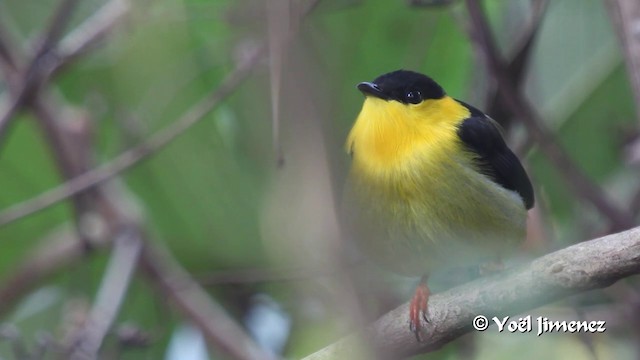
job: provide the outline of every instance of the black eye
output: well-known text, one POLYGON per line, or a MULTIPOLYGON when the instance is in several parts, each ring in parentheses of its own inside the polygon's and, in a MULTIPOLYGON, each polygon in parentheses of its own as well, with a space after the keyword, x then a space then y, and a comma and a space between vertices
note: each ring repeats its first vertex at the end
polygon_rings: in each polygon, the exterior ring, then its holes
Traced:
POLYGON ((423 100, 420 91, 416 90, 408 91, 405 95, 405 100, 407 103, 416 104, 420 103, 423 100))

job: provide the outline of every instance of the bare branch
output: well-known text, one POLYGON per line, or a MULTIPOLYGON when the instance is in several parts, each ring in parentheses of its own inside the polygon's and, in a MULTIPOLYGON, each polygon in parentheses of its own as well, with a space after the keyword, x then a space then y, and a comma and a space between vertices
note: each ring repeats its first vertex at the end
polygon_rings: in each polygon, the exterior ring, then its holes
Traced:
MULTIPOLYGON (((22 75, 22 80, 18 89, 12 89, 12 98, 4 111, 0 111, 0 143, 9 128, 12 119, 22 106, 25 101, 35 92, 40 84, 51 75, 52 71, 55 67, 55 58, 49 55, 51 48, 55 46, 62 35, 70 19, 78 0, 61 0, 60 4, 54 13, 48 25, 41 35, 41 39, 39 43, 31 56, 31 60, 22 75)), ((15 58, 17 54, 8 54, 8 59, 15 58)), ((4 45, 3 51, 13 51, 4 45)))
POLYGON ((0 22, 0 59, 1 65, 12 71, 18 70, 17 69, 18 60, 15 57, 15 53, 14 46, 4 26, 0 22))
POLYGON ((147 246, 143 249, 141 264, 151 283, 155 285, 163 297, 171 300, 185 316, 195 323, 200 329, 209 343, 235 359, 273 359, 273 355, 266 353, 230 318, 222 307, 211 300, 208 295, 170 255, 167 251, 157 247, 153 248, 147 246))
POLYGON ((78 26, 61 41, 56 51, 61 64, 68 64, 78 57, 97 46, 126 16, 130 12, 131 4, 129 0, 111 0, 95 13, 78 26))
POLYGON ((142 239, 136 226, 125 226, 117 236, 114 242, 113 251, 94 304, 87 321, 79 330, 70 344, 70 359, 76 360, 91 359, 97 358, 98 353, 104 338, 114 322, 123 301, 137 265, 143 244, 142 239))
MULTIPOLYGON (((0 110, 0 143, 9 128, 11 120, 24 104, 37 90, 39 86, 47 81, 64 66, 76 59, 105 37, 108 32, 120 21, 129 10, 129 3, 125 0, 112 0, 95 14, 84 22, 61 41, 59 52, 54 48, 69 18, 77 0, 64 0, 53 17, 40 44, 35 52, 23 75, 20 84, 16 84, 17 88, 12 89, 12 98, 8 101, 8 105, 0 110)), ((3 37, 0 41, 1 50, 7 51, 7 61, 13 61, 18 55, 8 47, 8 40, 3 37)))
POLYGON ((31 66, 38 66, 38 58, 42 57, 47 52, 56 45, 62 36, 64 31, 70 20, 74 10, 79 0, 61 0, 61 3, 55 11, 47 27, 43 32, 42 39, 38 45, 33 57, 33 61, 31 62, 31 66))
MULTIPOLYGON (((541 306, 567 296, 584 292, 588 290, 606 287, 623 278, 640 273, 640 226, 624 232, 580 243, 544 256, 522 267, 507 270, 492 276, 480 279, 431 297, 429 311, 431 323, 423 325, 426 330, 423 342, 417 342, 414 335, 409 329, 407 318, 409 303, 404 304, 386 314, 366 329, 364 335, 370 344, 376 344, 375 353, 398 357, 433 351, 473 329, 472 324, 473 318, 481 314, 490 320, 495 316, 502 318, 541 306)), ((305 358, 309 360, 356 358, 360 344, 358 336, 351 335, 305 358)))
POLYGON ((0 214, 0 226, 7 224, 44 209, 56 203, 110 179, 122 172, 153 155, 202 119, 211 111, 246 79, 257 63, 263 58, 264 48, 260 48, 249 55, 247 59, 238 66, 236 70, 227 76, 219 87, 209 96, 203 99, 192 107, 180 118, 155 134, 142 143, 126 151, 109 162, 70 180, 32 199, 11 207, 0 214))
MULTIPOLYGON (((513 82, 514 87, 521 88, 524 82, 531 56, 538 33, 548 4, 548 0, 532 0, 532 10, 527 24, 519 39, 513 48, 506 65, 506 70, 513 82)), ((487 113, 501 123, 507 130, 511 124, 513 119, 511 114, 503 103, 503 100, 497 90, 496 84, 492 84, 491 93, 487 102, 487 113)), ((483 49, 477 49, 478 53, 482 53, 483 49)), ((476 47, 479 47, 479 43, 475 41, 476 47)))
POLYGON ((636 0, 607 0, 606 2, 611 17, 619 38, 625 58, 626 65, 634 95, 637 116, 640 121, 640 3, 636 0))
POLYGON ((591 181, 574 163, 559 144, 552 133, 547 129, 535 110, 514 84, 509 74, 505 63, 497 48, 480 2, 476 0, 466 0, 467 7, 471 18, 472 28, 469 35, 471 39, 478 42, 485 53, 489 70, 494 77, 498 84, 498 91, 506 106, 512 114, 521 120, 526 128, 529 136, 539 145, 540 149, 555 166, 568 184, 568 188, 578 196, 590 202, 602 214, 606 216, 617 230, 631 228, 634 223, 632 216, 611 202, 602 189, 591 181))

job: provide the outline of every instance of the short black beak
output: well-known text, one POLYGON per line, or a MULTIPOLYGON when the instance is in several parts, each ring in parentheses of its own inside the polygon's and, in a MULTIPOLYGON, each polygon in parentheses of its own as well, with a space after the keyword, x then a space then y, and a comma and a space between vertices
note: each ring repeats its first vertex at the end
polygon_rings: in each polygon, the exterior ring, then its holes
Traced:
POLYGON ((383 93, 379 86, 374 83, 368 82, 362 82, 357 85, 357 87, 365 96, 369 95, 382 99, 388 99, 388 96, 383 93))

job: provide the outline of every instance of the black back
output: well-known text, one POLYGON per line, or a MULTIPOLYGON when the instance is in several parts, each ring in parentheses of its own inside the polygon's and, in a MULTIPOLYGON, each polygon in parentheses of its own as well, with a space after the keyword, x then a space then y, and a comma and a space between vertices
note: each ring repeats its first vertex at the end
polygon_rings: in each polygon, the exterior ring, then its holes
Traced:
POLYGON ((534 194, 532 185, 525 171, 516 155, 508 148, 496 123, 490 119, 482 112, 463 102, 458 101, 471 111, 471 117, 463 121, 459 127, 458 134, 463 143, 479 156, 479 164, 480 170, 494 181, 507 189, 517 192, 522 198, 527 210, 534 206, 534 194))

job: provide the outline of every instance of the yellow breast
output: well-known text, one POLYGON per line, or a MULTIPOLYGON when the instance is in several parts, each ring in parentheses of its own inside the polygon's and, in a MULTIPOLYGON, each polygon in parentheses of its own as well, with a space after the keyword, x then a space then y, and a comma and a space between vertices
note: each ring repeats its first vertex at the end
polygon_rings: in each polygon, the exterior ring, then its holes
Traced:
POLYGON ((404 166, 410 165, 417 150, 427 152, 434 156, 442 152, 450 153, 459 146, 456 134, 456 129, 460 120, 469 117, 469 111, 449 96, 441 100, 427 100, 417 105, 408 105, 393 101, 387 101, 372 97, 368 97, 349 135, 347 142, 348 151, 354 155, 354 165, 366 167, 365 171, 377 173, 386 173, 400 170, 404 166))
POLYGON ((447 97, 439 100, 427 100, 417 105, 409 105, 368 97, 348 139, 347 147, 354 157, 345 193, 345 205, 347 224, 363 251, 396 272, 419 276, 443 265, 459 265, 497 255, 524 238, 526 211, 518 195, 501 187, 476 170, 472 153, 466 150, 457 135, 457 127, 461 121, 469 116, 469 111, 452 98, 447 97))

